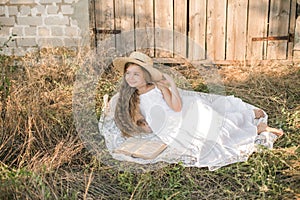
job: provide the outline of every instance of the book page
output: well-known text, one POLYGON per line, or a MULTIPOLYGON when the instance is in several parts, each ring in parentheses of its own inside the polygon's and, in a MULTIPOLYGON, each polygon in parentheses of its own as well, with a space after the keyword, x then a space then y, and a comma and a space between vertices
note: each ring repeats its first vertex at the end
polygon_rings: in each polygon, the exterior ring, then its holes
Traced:
POLYGON ((128 139, 117 148, 113 151, 116 153, 121 153, 127 155, 132 156, 133 152, 134 152, 140 147, 141 143, 135 140, 133 140, 130 138, 128 139))
POLYGON ((158 156, 167 146, 167 145, 159 141, 154 141, 148 140, 150 141, 146 141, 131 155, 134 157, 139 157, 145 159, 152 159, 158 156))
POLYGON ((152 159, 154 158, 162 152, 167 146, 167 145, 160 141, 156 141, 138 138, 132 138, 134 137, 130 138, 129 138, 117 148, 113 151, 116 153, 119 153, 138 158, 148 159, 152 159))

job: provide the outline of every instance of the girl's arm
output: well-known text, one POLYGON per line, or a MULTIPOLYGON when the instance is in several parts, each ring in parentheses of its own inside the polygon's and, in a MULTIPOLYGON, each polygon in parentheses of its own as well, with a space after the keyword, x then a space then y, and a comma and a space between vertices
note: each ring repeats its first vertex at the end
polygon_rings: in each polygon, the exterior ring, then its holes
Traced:
POLYGON ((163 75, 165 79, 158 82, 157 81, 157 86, 162 92, 164 98, 166 102, 169 106, 172 109, 176 112, 180 112, 182 108, 182 103, 181 98, 176 85, 172 78, 168 75, 167 74, 163 74, 163 75))

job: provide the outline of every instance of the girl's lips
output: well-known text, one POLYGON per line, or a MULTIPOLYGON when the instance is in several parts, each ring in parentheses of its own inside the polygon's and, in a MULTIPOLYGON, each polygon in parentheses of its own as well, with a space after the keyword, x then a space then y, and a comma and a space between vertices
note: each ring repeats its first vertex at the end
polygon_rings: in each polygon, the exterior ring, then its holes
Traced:
POLYGON ((128 82, 129 85, 134 85, 136 83, 132 82, 128 82))

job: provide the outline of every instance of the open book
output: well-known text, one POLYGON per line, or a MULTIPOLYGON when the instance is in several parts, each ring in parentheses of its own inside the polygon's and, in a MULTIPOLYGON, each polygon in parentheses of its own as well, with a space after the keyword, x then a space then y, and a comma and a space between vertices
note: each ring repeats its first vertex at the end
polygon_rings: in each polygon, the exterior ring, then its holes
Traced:
POLYGON ((152 159, 156 158, 159 154, 165 150, 167 146, 166 144, 160 141, 156 141, 147 139, 138 138, 130 137, 123 143, 117 148, 114 151, 114 153, 124 154, 135 158, 140 158, 148 160, 148 159, 152 159))

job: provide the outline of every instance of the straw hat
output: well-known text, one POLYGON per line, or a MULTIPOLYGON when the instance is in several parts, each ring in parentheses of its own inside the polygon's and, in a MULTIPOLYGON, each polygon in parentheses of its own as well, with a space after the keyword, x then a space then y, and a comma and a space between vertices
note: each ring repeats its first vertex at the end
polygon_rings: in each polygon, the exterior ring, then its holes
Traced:
POLYGON ((153 59, 148 56, 147 55, 140 52, 132 52, 129 57, 119 57, 113 60, 113 64, 114 66, 119 72, 124 73, 124 68, 127 62, 128 63, 133 63, 137 64, 142 67, 149 72, 153 81, 158 81, 162 80, 163 76, 161 72, 157 69, 153 67, 153 59))

